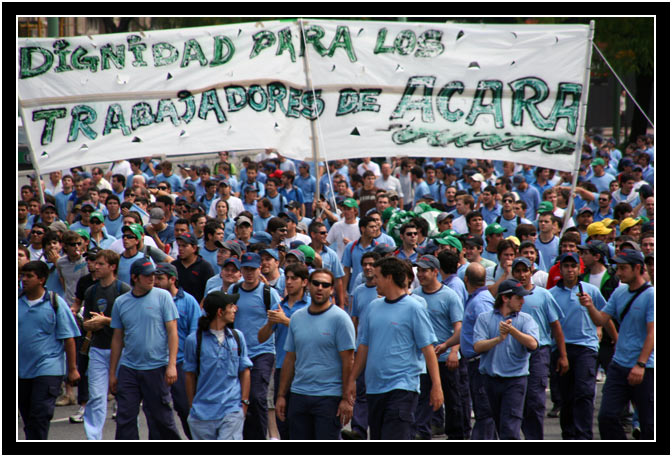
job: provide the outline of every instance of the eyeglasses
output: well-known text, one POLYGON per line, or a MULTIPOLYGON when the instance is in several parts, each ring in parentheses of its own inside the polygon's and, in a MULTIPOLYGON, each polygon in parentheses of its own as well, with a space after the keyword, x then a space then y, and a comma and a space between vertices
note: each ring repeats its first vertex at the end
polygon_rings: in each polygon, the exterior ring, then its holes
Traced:
POLYGON ((135 197, 135 194, 131 193, 126 194, 127 197, 135 197))
POLYGON ((419 234, 416 232, 407 232, 406 231, 405 236, 416 236, 419 234))
POLYGON ((92 219, 88 222, 91 224, 97 225, 99 224, 103 224, 103 222, 98 219, 92 219))
POLYGON ((68 246, 73 247, 79 246, 83 244, 83 242, 75 242, 73 243, 67 243, 68 246))
POLYGON ((161 190, 166 190, 168 189, 167 186, 158 186, 158 189, 161 190))
POLYGON ((318 233, 318 234, 323 235, 329 234, 328 233, 328 231, 321 231, 319 232, 318 233))
POLYGON ((311 283, 314 287, 319 288, 330 288, 334 285, 331 283, 323 282, 315 280, 311 280, 311 283))
POLYGON ((603 198, 599 198, 598 201, 603 202, 608 202, 609 200, 610 199, 603 198))
POLYGON ((136 239, 138 238, 134 235, 130 234, 124 234, 122 237, 122 238, 127 239, 136 239))
POLYGON ((32 231, 31 233, 32 235, 36 235, 41 236, 45 234, 45 232, 43 231, 32 231))
POLYGON ((509 199, 504 199, 503 202, 506 203, 513 203, 513 200, 509 199))

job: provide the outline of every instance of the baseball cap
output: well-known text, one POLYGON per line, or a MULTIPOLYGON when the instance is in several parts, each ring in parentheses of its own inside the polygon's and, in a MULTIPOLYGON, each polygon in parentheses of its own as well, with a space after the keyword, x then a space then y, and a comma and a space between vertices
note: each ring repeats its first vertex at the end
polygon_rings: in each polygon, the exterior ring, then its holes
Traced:
POLYGON ((155 268, 151 261, 144 258, 136 260, 131 266, 130 273, 132 275, 151 275, 155 273, 155 268))
POLYGON ((298 218, 296 214, 292 212, 286 213, 287 212, 282 212, 278 214, 278 217, 282 218, 286 218, 290 220, 296 224, 298 224, 298 218))
POLYGON ((493 222, 495 223, 490 224, 486 227, 485 234, 486 236, 494 234, 498 234, 502 233, 506 231, 506 228, 502 227, 499 223, 493 222))
POLYGON ((459 172, 457 168, 451 166, 445 168, 444 174, 447 175, 459 176, 459 172))
POLYGON ((309 264, 312 263, 315 257, 315 252, 313 248, 309 246, 304 244, 305 245, 301 245, 296 249, 301 252, 302 252, 305 258, 305 262, 309 264))
POLYGON ((385 255, 395 251, 396 247, 392 245, 390 245, 386 243, 378 243, 373 249, 373 251, 382 255, 385 255))
POLYGON ((245 186, 244 191, 244 193, 251 192, 258 192, 257 188, 253 186, 245 186))
POLYGON ((519 296, 526 296, 532 294, 532 292, 525 289, 521 283, 514 279, 505 279, 499 286, 497 292, 498 295, 503 294, 515 294, 519 296))
POLYGON ((606 227, 603 219, 603 221, 596 222, 589 224, 586 230, 588 236, 591 237, 597 235, 605 235, 611 233, 613 229, 606 227))
POLYGON ((431 255, 422 255, 415 261, 414 265, 421 268, 436 269, 440 269, 440 264, 438 260, 435 256, 431 255))
POLYGON ((625 167, 627 166, 632 167, 634 164, 633 160, 628 157, 624 158, 623 158, 620 163, 621 166, 625 167))
POLYGON ((41 213, 48 209, 53 209, 51 210, 56 211, 56 208, 54 204, 50 203, 44 203, 40 208, 40 213, 41 213))
POLYGON ((483 239, 479 236, 467 235, 462 237, 462 243, 465 245, 475 245, 484 246, 484 244, 483 239))
POLYGON ((58 220, 56 221, 55 221, 49 226, 50 230, 64 232, 68 230, 68 227, 65 222, 58 220))
POLYGON ((563 254, 558 258, 558 262, 561 263, 565 262, 567 260, 571 260, 578 264, 580 264, 580 262, 579 257, 577 253, 569 252, 563 254))
POLYGON ((455 237, 448 235, 444 236, 441 236, 434 239, 434 242, 443 245, 448 245, 454 247, 460 251, 462 251, 463 246, 459 239, 455 237))
POLYGON ((638 224, 642 223, 642 220, 639 218, 635 219, 628 217, 623 220, 620 225, 620 230, 621 234, 626 230, 638 224))
POLYGON ((216 290, 211 292, 204 298, 203 303, 203 308, 207 315, 211 316, 215 315, 218 309, 224 309, 227 305, 232 304, 236 304, 241 294, 227 294, 220 290, 216 290))
POLYGON ((91 207, 89 208, 95 209, 94 203, 90 201, 86 201, 81 203, 80 209, 82 210, 86 207, 91 207))
POLYGON ((293 249, 289 251, 288 251, 286 255, 286 257, 290 255, 292 255, 296 257, 301 263, 305 263, 306 261, 305 254, 304 256, 303 252, 297 249, 293 249))
POLYGON ((610 227, 611 225, 617 222, 616 220, 609 218, 605 218, 600 221, 604 226, 606 228, 610 227))
POLYGON ((190 183, 189 183, 184 184, 182 188, 184 192, 184 190, 188 190, 192 192, 195 192, 195 187, 194 185, 190 183))
POLYGON ((477 181, 482 182, 486 179, 484 177, 481 173, 476 173, 470 177, 472 178, 470 179, 477 181))
POLYGON ((223 267, 224 267, 231 263, 240 271, 241 267, 241 264, 239 259, 235 257, 228 257, 224 262, 223 267))
POLYGON ((298 164, 299 169, 300 168, 308 168, 310 167, 308 163, 304 161, 303 161, 298 164))
POLYGON ((177 277, 178 275, 176 267, 170 263, 164 262, 156 264, 156 268, 154 274, 156 275, 165 274, 171 276, 177 277))
POLYGON ((264 249, 260 251, 260 254, 266 254, 272 257, 276 260, 279 260, 279 254, 277 250, 278 249, 274 249, 268 248, 269 249, 264 249))
POLYGON ((392 215, 396 212, 396 208, 390 206, 383 211, 382 216, 383 221, 388 221, 392 215))
POLYGON ((147 183, 147 187, 150 188, 157 188, 158 186, 158 181, 155 179, 150 179, 147 183))
POLYGON ((644 264, 644 257, 642 253, 638 251, 630 249, 623 249, 611 259, 611 263, 624 264, 644 264))
POLYGON ((512 235, 504 239, 507 240, 512 241, 516 246, 520 246, 520 240, 516 236, 512 235))
POLYGON ((595 166, 597 165, 601 166, 605 166, 605 161, 601 158, 596 158, 591 162, 591 166, 595 166))
POLYGON ((123 226, 121 230, 122 230, 122 233, 126 231, 130 231, 132 233, 140 240, 142 239, 144 235, 144 231, 143 227, 139 224, 135 223, 137 224, 132 224, 128 226, 123 226))
POLYGON ((607 245, 603 241, 599 240, 590 240, 585 244, 577 246, 579 250, 588 250, 594 253, 602 254, 602 259, 606 261, 609 257, 609 249, 607 245))
POLYGON ((543 201, 539 204, 538 209, 536 213, 541 214, 554 211, 553 210, 553 204, 547 201, 543 201))
POLYGON ((515 175, 513 178, 513 183, 515 184, 519 184, 525 181, 525 179, 523 176, 519 175, 515 175))
POLYGON ((150 223, 155 224, 159 224, 163 219, 165 215, 163 209, 156 207, 157 208, 152 208, 149 213, 150 217, 150 223))
POLYGON ((103 250, 98 247, 93 247, 95 248, 88 249, 86 252, 82 253, 82 256, 86 258, 91 257, 95 258, 99 251, 103 250))
POLYGON ((258 243, 262 243, 269 244, 272 242, 272 237, 269 233, 260 231, 256 232, 255 231, 250 239, 250 244, 258 243))
POLYGON ((448 218, 453 219, 454 217, 454 215, 450 213, 446 212, 441 212, 436 218, 436 222, 437 224, 448 218))
POLYGON ((293 200, 288 203, 287 203, 285 207, 288 208, 301 208, 302 204, 300 202, 293 200))
POLYGON ((452 229, 449 229, 444 231, 439 234, 439 237, 452 236, 459 239, 461 236, 458 232, 452 229))
POLYGON ((228 240, 222 243, 217 240, 216 239, 215 244, 215 245, 220 248, 228 249, 228 250, 233 252, 235 255, 240 256, 242 255, 242 251, 241 247, 237 242, 230 240, 228 240))
POLYGON ((530 260, 528 258, 524 257, 518 257, 513 260, 512 265, 512 271, 516 266, 521 263, 525 265, 528 268, 532 268, 532 264, 530 260))
POLYGON ((358 205, 355 199, 351 198, 348 198, 344 200, 342 204, 347 207, 352 208, 358 208, 358 205))
POLYGON ((594 214, 594 210, 587 206, 584 206, 578 210, 577 215, 580 215, 584 213, 589 212, 590 214, 594 214))
POLYGON ((235 226, 237 227, 245 223, 250 224, 248 225, 252 226, 252 222, 248 217, 244 216, 239 216, 236 221, 235 226))
POLYGON ((193 245, 198 245, 198 242, 195 236, 188 232, 176 237, 176 240, 180 240, 186 243, 193 245))
POLYGON ((99 220, 99 221, 104 223, 104 216, 102 212, 100 211, 94 211, 93 213, 92 211, 90 218, 99 220))
POLYGON ((247 253, 242 256, 240 266, 243 267, 260 268, 261 259, 258 253, 247 253))
POLYGON ((289 246, 289 249, 296 249, 300 246, 305 244, 303 241, 299 240, 295 240, 291 242, 289 246))
POLYGON ((586 160, 590 160, 592 159, 592 155, 589 153, 583 153, 581 157, 581 158, 582 161, 586 160))

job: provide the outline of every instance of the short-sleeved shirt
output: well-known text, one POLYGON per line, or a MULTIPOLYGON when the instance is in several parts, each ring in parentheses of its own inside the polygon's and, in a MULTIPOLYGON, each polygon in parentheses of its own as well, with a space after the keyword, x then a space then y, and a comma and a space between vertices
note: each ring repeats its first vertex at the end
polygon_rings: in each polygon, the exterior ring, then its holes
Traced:
MULTIPOLYGON (((602 311, 608 314, 620 323, 618 340, 615 347, 615 351, 612 361, 623 367, 629 368, 635 366, 644 345, 647 333, 647 324, 654 321, 654 288, 650 287, 639 295, 634 301, 622 322, 620 320, 621 313, 634 294, 629 289, 629 285, 625 284, 617 288, 612 294, 606 306, 602 311)), ((654 351, 652 351, 646 363, 647 368, 654 368, 654 351)))
POLYGON ((358 274, 362 271, 361 260, 363 254, 373 250, 377 243, 373 239, 368 246, 363 247, 359 239, 349 243, 345 247, 342 258, 342 265, 351 269, 349 284, 345 285, 349 294, 354 290, 354 281, 358 274))
POLYGON ((177 325, 178 333, 178 344, 177 363, 182 363, 184 360, 184 347, 186 338, 192 333, 196 331, 198 326, 198 320, 203 314, 199 304, 194 297, 186 292, 180 286, 176 295, 173 299, 178 311, 178 321, 177 325))
MULTIPOLYGON (((84 306, 83 319, 87 320, 91 318, 91 312, 102 313, 107 317, 111 317, 114 303, 117 297, 130 291, 131 289, 129 285, 118 280, 116 280, 108 286, 104 287, 97 281, 86 289, 83 300, 84 306)), ((91 346, 100 349, 110 350, 113 331, 111 327, 105 325, 99 330, 92 332, 91 342, 91 346)))
POLYGON ((17 318, 18 378, 23 379, 31 379, 41 376, 62 376, 66 374, 65 365, 64 339, 78 337, 80 333, 70 308, 62 298, 56 295, 57 311, 55 312, 50 299, 50 292, 46 290, 39 302, 30 306, 26 295, 21 295, 18 300, 17 318))
MULTIPOLYGON (((529 376, 529 361, 530 351, 510 334, 504 340, 489 350, 482 353, 479 365, 479 372, 489 376, 510 377, 529 376)), ((479 314, 474 329, 474 342, 491 339, 499 335, 499 323, 511 318, 513 327, 525 334, 532 336, 539 342, 538 327, 532 316, 523 312, 503 316, 498 308, 479 314)))
POLYGON ((557 321, 564 316, 564 313, 549 291, 541 287, 534 286, 532 290, 532 294, 524 297, 524 302, 521 311, 532 316, 537 324, 539 329, 539 335, 538 342, 540 347, 551 345, 552 341, 552 336, 550 327, 550 323, 557 321))
MULTIPOLYGON (((143 252, 139 252, 132 257, 128 258, 121 254, 120 257, 117 273, 118 279, 130 285, 131 281, 131 277, 130 270, 131 266, 136 260, 145 258, 145 254, 143 252)), ((149 260, 153 265, 155 265, 154 261, 150 257, 149 260)))
MULTIPOLYGON (((275 334, 276 350, 276 368, 277 370, 281 369, 286 353, 284 346, 286 340, 289 327, 282 324, 275 323, 272 328, 275 334)), ((288 297, 285 297, 279 305, 272 307, 272 309, 278 309, 281 307, 286 317, 290 319, 290 323, 293 315, 297 311, 310 305, 310 294, 305 294, 302 299, 294 303, 291 309, 288 304, 288 297)))
POLYGON ((312 313, 308 306, 298 310, 291 318, 284 348, 286 352, 295 352, 296 356, 291 392, 303 395, 314 396, 341 396, 343 391, 342 384, 343 374, 341 352, 355 349, 355 331, 353 323, 347 313, 335 305, 331 306, 320 313, 312 313))
POLYGON ((469 359, 480 355, 474 351, 473 346, 474 328, 478 315, 482 313, 493 309, 494 302, 494 298, 490 293, 485 286, 476 290, 469 295, 464 307, 464 313, 462 323, 462 328, 460 336, 460 349, 465 358, 469 359))
POLYGON ((538 236, 535 241, 535 246, 539 252, 540 260, 539 264, 541 269, 547 272, 554 264, 556 257, 558 257, 559 247, 559 239, 556 235, 549 242, 545 243, 541 241, 538 236))
MULTIPOLYGON (((427 308, 432 326, 439 343, 443 343, 454 335, 454 323, 462 321, 464 312, 462 301, 458 295, 451 289, 443 285, 435 293, 425 293, 422 287, 414 289, 413 294, 423 297, 427 303, 427 308)), ((438 357, 438 362, 445 362, 453 348, 450 348, 438 357)))
MULTIPOLYGON (((580 304, 577 294, 580 292, 577 284, 571 290, 564 287, 563 281, 559 281, 556 286, 549 290, 562 310, 565 315, 560 321, 564 335, 565 343, 583 346, 590 348, 597 351, 599 346, 599 341, 597 335, 597 328, 590 317, 587 309, 580 304)), ((581 282, 584 293, 589 294, 596 308, 600 310, 606 306, 606 302, 598 288, 586 282, 581 282)), ((552 346, 554 351, 556 346, 554 341, 552 346)))
POLYGON ((210 263, 204 260, 202 256, 198 255, 196 261, 187 268, 183 266, 181 259, 176 259, 171 263, 176 267, 178 274, 178 278, 180 286, 200 303, 204 296, 206 283, 208 279, 215 275, 214 270, 210 263))
POLYGON ((369 286, 364 283, 357 286, 353 292, 352 297, 352 306, 350 312, 351 316, 359 319, 368 305, 378 298, 376 285, 369 286))
POLYGON ((178 311, 169 292, 154 286, 148 293, 142 296, 135 296, 132 291, 118 297, 115 302, 112 313, 111 328, 124 330, 124 349, 121 356, 120 364, 136 370, 148 370, 166 366, 169 360, 168 335, 165 324, 179 318, 178 311))
POLYGON ((403 295, 396 300, 390 301, 384 298, 378 299, 371 303, 361 320, 358 329, 358 336, 360 344, 368 347, 368 353, 365 374, 367 394, 376 394, 389 392, 397 389, 420 393, 420 376, 426 369, 426 363, 421 349, 437 342, 426 308, 412 296, 403 295))
POLYGON ((66 255, 57 260, 56 267, 63 279, 65 284, 65 300, 71 306, 74 302, 76 285, 78 280, 89 273, 87 261, 82 257, 73 262, 66 255))
MULTIPOLYGON (((230 329, 224 328, 224 341, 220 344, 216 336, 210 331, 202 332, 199 373, 196 385, 196 391, 189 415, 198 420, 217 420, 242 409, 239 373, 253 366, 249 356, 244 336, 240 331, 236 330, 240 344, 240 357, 238 353, 238 344, 230 329)), ((185 347, 184 371, 196 373, 197 365, 197 335, 195 331, 186 338, 185 347)))
POLYGON ((322 249, 319 253, 322 259, 323 268, 330 270, 334 275, 337 279, 345 276, 342 264, 335 251, 330 248, 324 245, 322 249))
MULTIPOLYGON (((243 283, 240 283, 238 290, 240 297, 237 303, 238 310, 234 324, 235 327, 243 332, 250 352, 249 357, 252 358, 265 353, 275 354, 275 342, 274 338, 270 338, 263 343, 259 343, 258 338, 258 331, 266 324, 267 318, 267 313, 263 298, 263 288, 264 284, 260 281, 256 288, 250 291, 246 291, 243 287, 243 283)), ((281 299, 278 293, 271 286, 270 291, 271 302, 269 310, 280 303, 281 299)), ((235 285, 230 285, 228 292, 229 294, 233 293, 233 289, 235 285)))
POLYGON ((461 299, 463 306, 467 301, 469 295, 467 291, 463 280, 461 280, 456 274, 452 274, 442 280, 442 283, 457 293, 458 297, 461 299))

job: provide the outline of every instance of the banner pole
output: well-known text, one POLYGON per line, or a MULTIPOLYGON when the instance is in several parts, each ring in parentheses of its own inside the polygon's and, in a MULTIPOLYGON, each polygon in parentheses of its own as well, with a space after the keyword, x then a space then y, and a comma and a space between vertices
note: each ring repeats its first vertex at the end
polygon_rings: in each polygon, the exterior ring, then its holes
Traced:
POLYGON ((579 132, 577 146, 578 150, 576 156, 571 190, 568 205, 564 217, 562 233, 568 228, 568 223, 572 217, 574 209, 575 190, 578 180, 582 151, 581 153, 585 128, 589 89, 591 68, 592 48, 593 39, 594 35, 595 21, 591 19, 589 27, 589 33, 586 51, 586 66, 584 78, 584 90, 582 93, 581 107, 579 125, 579 132))
MULTIPOLYGON (((26 134, 28 146, 30 152, 31 162, 35 172, 36 179, 38 183, 38 192, 41 205, 45 205, 45 200, 44 193, 42 187, 42 181, 37 160, 31 140, 30 135, 26 134)), ((19 113, 25 130, 27 125, 25 119, 23 108, 22 109, 19 103, 19 113)))

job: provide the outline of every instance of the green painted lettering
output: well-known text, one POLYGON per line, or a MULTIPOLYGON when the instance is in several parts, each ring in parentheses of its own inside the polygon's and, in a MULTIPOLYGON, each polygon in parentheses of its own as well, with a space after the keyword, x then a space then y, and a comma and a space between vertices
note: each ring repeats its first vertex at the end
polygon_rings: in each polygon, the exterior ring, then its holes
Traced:
POLYGON ((194 119, 196 111, 196 106, 194 97, 191 95, 179 98, 181 99, 179 100, 185 103, 185 112, 182 116, 182 119, 188 124, 194 119))
POLYGON ((301 100, 302 90, 293 88, 290 87, 287 107, 286 116, 290 118, 300 118, 300 111, 296 108, 299 108, 301 104, 301 100))
POLYGON ((249 57, 251 59, 259 55, 260 52, 274 44, 276 40, 275 36, 271 31, 263 30, 253 35, 254 45, 249 57))
POLYGON ((97 113, 92 107, 85 105, 75 105, 71 111, 71 122, 67 142, 73 142, 77 140, 80 130, 89 140, 95 140, 97 137, 97 133, 89 126, 97 120, 97 113))
POLYGON ((214 36, 215 43, 215 47, 214 56, 209 65, 211 67, 213 67, 225 64, 231 60, 235 53, 235 47, 232 41, 228 37, 224 36, 214 36))
POLYGON ((54 58, 53 54, 48 50, 41 47, 36 46, 30 47, 20 48, 20 79, 24 79, 41 75, 48 71, 52 66, 54 58), (36 53, 40 54, 44 60, 40 65, 33 69, 33 55, 36 53))
POLYGON ((116 129, 120 129, 123 135, 127 136, 131 135, 131 131, 125 121, 125 120, 121 105, 115 103, 110 105, 107 113, 104 127, 103 132, 103 136, 110 134, 112 130, 116 129))
POLYGON ((225 88, 225 93, 227 98, 228 110, 229 112, 233 112, 238 111, 245 107, 247 103, 247 95, 244 87, 240 86, 230 86, 225 88))
POLYGON ((523 110, 527 111, 533 123, 538 129, 545 130, 549 130, 553 128, 553 123, 548 121, 541 113, 538 109, 536 105, 547 99, 549 92, 549 88, 543 80, 535 77, 526 77, 510 82, 509 85, 513 91, 512 98, 512 115, 511 124, 515 126, 521 126, 523 123, 523 110), (529 87, 534 90, 534 94, 530 98, 525 98, 525 87, 529 87))
POLYGON ((359 100, 359 95, 357 91, 353 89, 343 89, 339 91, 339 98, 337 106, 336 116, 341 116, 352 113, 356 111, 359 100))
POLYGON ((53 47, 58 58, 58 66, 54 70, 55 72, 60 73, 73 70, 73 68, 67 64, 67 54, 72 52, 66 48, 71 44, 67 40, 61 39, 54 42, 53 47))
POLYGON ((473 125, 480 115, 488 114, 493 116, 496 128, 504 128, 501 97, 502 99, 503 82, 495 80, 480 80, 476 90, 470 112, 464 122, 468 125, 473 125), (492 91, 492 103, 485 105, 483 101, 486 91, 492 91))
POLYGON ((323 38, 325 33, 323 28, 316 25, 312 25, 305 29, 305 38, 306 44, 312 44, 316 52, 321 56, 325 56, 329 50, 323 46, 320 40, 323 38))
POLYGON ((116 46, 116 53, 111 44, 108 43, 100 48, 101 56, 101 69, 106 70, 110 68, 110 61, 114 64, 116 68, 122 70, 125 66, 125 49, 124 45, 120 45, 116 46))
POLYGON ((210 111, 214 111, 215 112, 218 123, 223 123, 227 120, 224 112, 220 104, 218 96, 215 89, 211 89, 203 92, 201 99, 201 103, 198 114, 199 118, 206 120, 207 116, 210 111))
POLYGON ((464 116, 464 112, 458 108, 456 111, 451 111, 449 107, 450 99, 454 93, 463 93, 464 89, 464 84, 460 81, 452 81, 442 87, 437 96, 437 108, 441 116, 449 122, 456 122, 464 116))
POLYGON ((248 103, 251 108, 255 111, 259 112, 263 111, 267 108, 268 104, 268 98, 267 94, 265 90, 262 86, 258 85, 251 85, 248 91, 248 103))
POLYGON ((276 55, 281 55, 285 50, 289 50, 291 61, 294 62, 296 61, 295 49, 292 41, 292 37, 290 28, 286 28, 278 31, 278 46, 276 51, 276 55))
POLYGON ((280 105, 280 109, 286 116, 287 112, 285 107, 283 104, 284 99, 287 95, 287 89, 282 83, 278 82, 273 82, 268 84, 269 104, 269 111, 273 113, 276 111, 276 103, 280 105))
POLYGON ((148 103, 144 102, 139 102, 132 107, 131 118, 131 129, 136 130, 142 126, 149 126, 154 122, 154 118, 151 107, 148 103))
POLYGON ((414 76, 409 78, 408 82, 403 94, 402 98, 390 117, 390 120, 403 118, 406 112, 410 110, 421 110, 422 122, 433 123, 434 119, 431 99, 436 77, 432 76, 414 76), (415 90, 420 87, 424 87, 423 93, 418 97, 414 97, 415 90))
POLYGON ((185 42, 185 46, 180 67, 183 68, 187 67, 192 60, 198 60, 201 66, 206 66, 208 63, 207 59, 204 54, 199 43, 194 39, 190 39, 185 42))
POLYGON ((357 61, 348 26, 338 26, 336 32, 335 36, 330 45, 328 53, 329 58, 333 56, 337 48, 343 48, 348 56, 349 59, 352 63, 357 61))
POLYGON ((32 119, 35 122, 44 120, 45 122, 41 137, 41 145, 45 146, 52 142, 56 119, 61 119, 66 117, 66 108, 57 108, 56 109, 52 109, 36 111, 33 112, 32 119))
POLYGON ((381 94, 382 90, 380 89, 362 89, 360 92, 360 105, 359 110, 362 111, 379 112, 381 107, 377 102, 377 97, 381 94))
POLYGON ((141 43, 141 37, 137 35, 129 35, 127 39, 129 51, 133 53, 135 60, 131 63, 135 67, 145 67, 149 65, 144 61, 142 53, 147 49, 147 45, 145 43, 141 43))
POLYGON ((152 47, 153 58, 155 67, 159 67, 172 64, 178 59, 179 55, 178 51, 174 46, 169 43, 163 42, 158 42, 160 43, 155 43, 152 47), (167 55, 164 53, 167 52, 167 55))
POLYGON ((169 117, 174 126, 178 126, 180 122, 180 118, 179 117, 175 106, 170 99, 162 99, 158 102, 156 115, 155 119, 155 123, 161 123, 165 117, 169 117))
POLYGON ((384 44, 386 39, 387 33, 387 29, 383 28, 378 31, 376 44, 374 50, 374 54, 394 53, 394 46, 390 46, 386 47, 384 44))
POLYGON ((555 129, 560 118, 567 118, 567 132, 571 134, 575 134, 577 129, 577 123, 579 112, 580 102, 582 90, 582 85, 573 83, 560 83, 555 103, 549 116, 549 121, 555 129), (569 105, 565 106, 565 99, 570 96, 573 99, 569 105))
POLYGON ((88 51, 80 46, 73 53, 71 57, 71 62, 73 67, 78 70, 84 70, 88 69, 94 74, 97 70, 99 61, 99 57, 95 56, 86 56, 88 51))
POLYGON ((325 103, 321 98, 322 89, 318 89, 313 92, 312 91, 304 93, 302 100, 302 104, 304 105, 304 109, 302 109, 301 113, 306 119, 313 120, 317 119, 323 112, 325 107, 325 103))
POLYGON ((414 32, 410 30, 403 30, 396 37, 394 42, 394 46, 397 51, 400 55, 409 55, 415 48, 417 40, 414 32))
POLYGON ((432 58, 441 55, 445 49, 441 41, 442 39, 442 32, 439 30, 427 30, 420 35, 418 39, 418 49, 415 53, 415 57, 426 58, 432 58))

